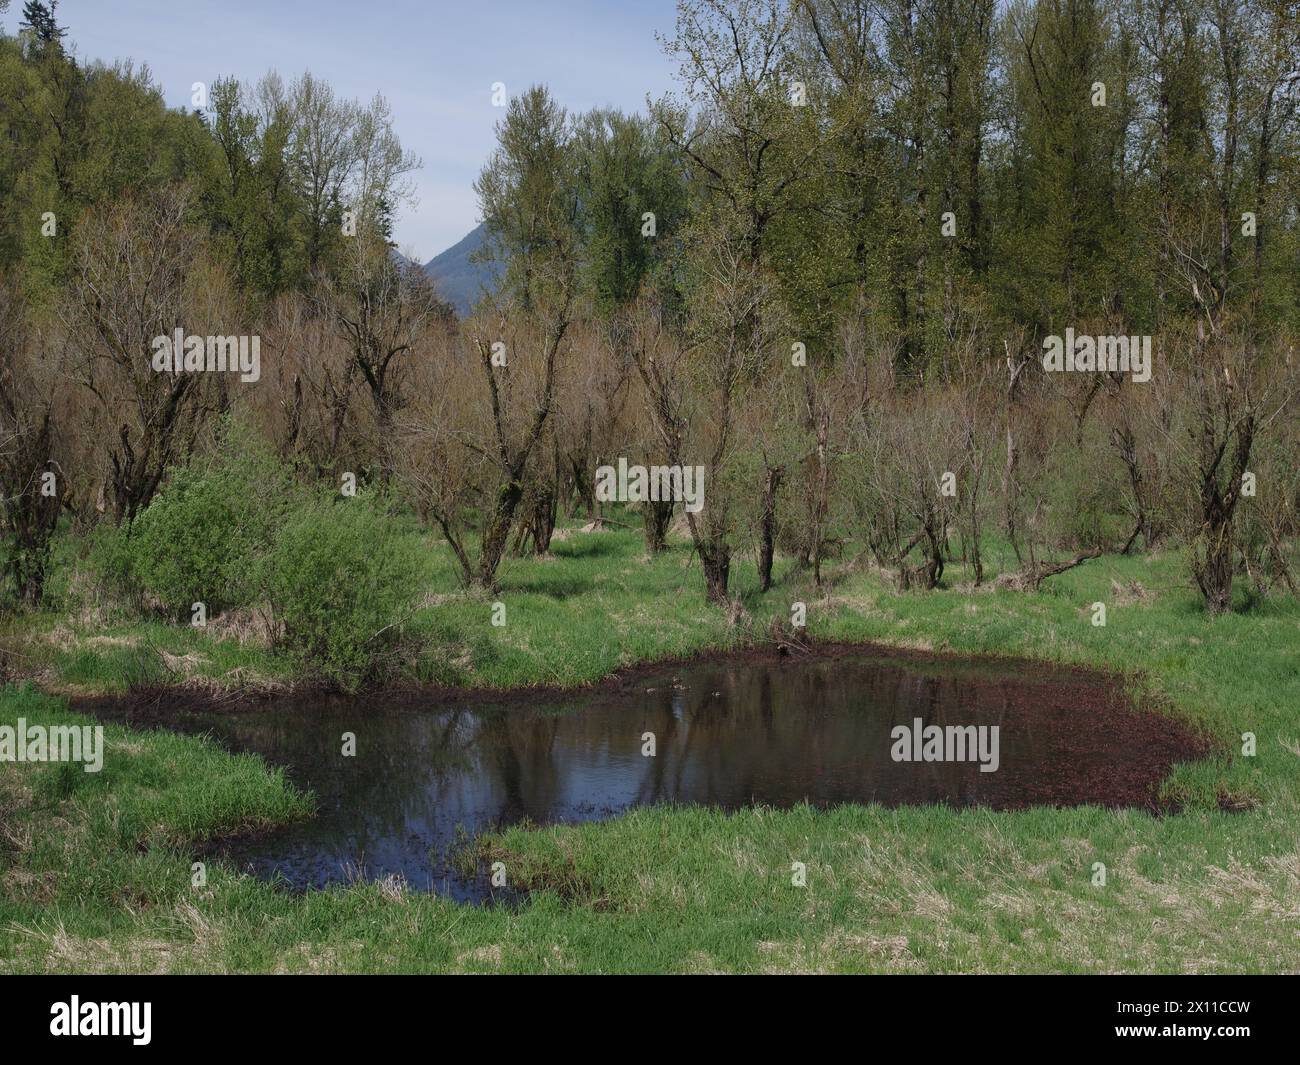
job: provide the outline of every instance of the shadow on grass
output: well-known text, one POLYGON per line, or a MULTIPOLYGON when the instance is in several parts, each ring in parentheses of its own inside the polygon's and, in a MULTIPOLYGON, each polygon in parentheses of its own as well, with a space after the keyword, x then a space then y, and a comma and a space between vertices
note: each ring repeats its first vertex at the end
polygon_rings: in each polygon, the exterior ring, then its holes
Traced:
POLYGON ((630 548, 618 538, 606 533, 595 532, 591 533, 576 533, 572 538, 553 542, 551 550, 558 559, 588 559, 632 554, 630 548))

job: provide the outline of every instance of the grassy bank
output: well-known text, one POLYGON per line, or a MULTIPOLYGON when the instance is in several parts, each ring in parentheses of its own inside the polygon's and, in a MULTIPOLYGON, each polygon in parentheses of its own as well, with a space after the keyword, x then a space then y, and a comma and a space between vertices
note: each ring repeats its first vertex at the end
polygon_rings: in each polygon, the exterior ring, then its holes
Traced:
MULTIPOLYGON (((808 630, 816 638, 878 640, 917 648, 1036 657, 1118 670, 1215 739, 1218 755, 1176 771, 1166 788, 1184 812, 1160 818, 1088 808, 1007 813, 920 808, 717 812, 647 808, 603 824, 505 832, 482 845, 535 894, 521 911, 475 909, 374 884, 293 897, 214 865, 203 888, 192 887, 188 840, 305 815, 304 801, 254 759, 232 757, 190 738, 109 729, 105 768, 98 776, 51 766, 0 764, 0 966, 7 971, 168 970, 706 971, 727 970, 1006 971, 1268 971, 1300 969, 1300 850, 1294 830, 1300 786, 1300 608, 1280 603, 1213 620, 1201 613, 1178 557, 1098 559, 1027 594, 955 587, 920 595, 897 596, 877 574, 843 569, 822 598, 791 569, 765 597, 757 595, 752 566, 738 565, 735 579, 746 613, 733 620, 701 603, 699 574, 684 547, 647 562, 633 533, 570 531, 549 560, 513 561, 501 574, 506 626, 490 625, 491 601, 451 593, 446 556, 429 549, 430 589, 410 627, 422 636, 411 662, 412 673, 442 683, 502 685, 587 682, 629 662, 756 640, 796 600, 808 602, 808 630), (792 887, 790 866, 807 864, 807 888, 792 887), (1092 626, 1090 605, 1107 603, 1107 626, 1092 626), (1259 740, 1254 758, 1239 754, 1247 730, 1259 740), (1093 883, 1098 861, 1108 869, 1104 887, 1093 883)), ((51 690, 102 690, 148 676, 217 684, 293 682, 294 672, 248 633, 150 623, 46 615, 4 633, 34 675, 51 690)), ((0 698, 0 721, 75 721, 61 698, 11 686, 0 698)))

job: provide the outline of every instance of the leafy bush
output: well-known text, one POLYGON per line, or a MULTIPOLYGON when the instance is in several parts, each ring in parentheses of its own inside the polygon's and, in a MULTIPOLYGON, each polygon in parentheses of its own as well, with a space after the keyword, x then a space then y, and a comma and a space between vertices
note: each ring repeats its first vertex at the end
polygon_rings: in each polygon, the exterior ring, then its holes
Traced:
POLYGON ((380 671, 396 645, 418 594, 424 567, 418 539, 371 497, 359 496, 346 499, 324 497, 296 510, 284 524, 261 570, 282 647, 306 667, 314 668, 344 688, 351 688, 380 671))
POLYGON ((295 484, 291 471, 260 447, 236 443, 230 432, 212 458, 171 472, 170 480, 129 528, 100 530, 91 553, 91 567, 102 583, 122 594, 153 602, 170 614, 188 619, 192 602, 204 602, 210 617, 225 609, 269 605, 278 646, 301 665, 349 688, 379 672, 396 645, 425 569, 417 535, 408 530, 373 497, 319 496, 295 484))
POLYGON ((1048 503, 1047 540, 1061 548, 1075 550, 1113 550, 1123 543, 1132 529, 1133 522, 1125 505, 1129 493, 1117 463, 1111 461, 1103 443, 1098 442, 1091 450, 1081 449, 1073 455, 1066 451, 1049 468, 1041 490, 1048 503))
POLYGON ((209 614, 231 607, 247 606, 259 597, 255 577, 258 560, 271 549, 277 532, 300 495, 288 471, 260 447, 237 443, 229 432, 214 457, 200 464, 173 470, 169 481, 131 526, 103 535, 91 559, 103 579, 122 590, 137 590, 155 599, 168 614, 188 616, 193 602, 204 602, 209 614))
POLYGON ((126 529, 118 528, 110 524, 101 524, 90 533, 86 564, 97 583, 97 590, 106 591, 110 597, 114 596, 131 599, 138 598, 141 591, 132 578, 132 545, 129 540, 126 529))

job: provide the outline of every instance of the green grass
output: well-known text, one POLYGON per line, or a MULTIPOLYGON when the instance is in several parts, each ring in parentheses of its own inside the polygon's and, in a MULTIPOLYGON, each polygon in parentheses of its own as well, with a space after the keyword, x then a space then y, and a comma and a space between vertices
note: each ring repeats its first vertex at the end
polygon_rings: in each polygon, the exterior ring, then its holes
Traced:
MULTIPOLYGON (((507 625, 490 625, 491 599, 456 593, 445 551, 430 546, 430 601, 410 623, 418 639, 412 670, 441 682, 500 686, 586 682, 626 663, 756 640, 796 599, 808 603, 808 629, 819 639, 872 639, 916 648, 1039 658, 1113 669, 1212 736, 1218 754, 1176 771, 1166 790, 1184 812, 1161 817, 1088 808, 1007 813, 942 808, 795 810, 642 809, 606 823, 506 831, 479 844, 518 882, 535 887, 531 903, 517 911, 468 907, 371 884, 294 896, 213 865, 205 888, 191 887, 189 839, 303 815, 305 802, 255 759, 232 757, 193 738, 109 729, 109 759, 98 777, 57 766, 0 765, 0 968, 9 971, 799 971, 1300 971, 1300 808, 1300 606, 1278 599, 1217 620, 1201 613, 1179 557, 1102 558, 1052 580, 1036 595, 956 587, 898 596, 874 574, 840 569, 822 598, 788 565, 766 597, 757 595, 753 564, 737 563, 733 583, 748 612, 737 625, 702 602, 700 573, 683 547, 648 561, 634 533, 570 534, 550 559, 510 561, 501 574, 507 625), (1090 604, 1107 602, 1107 626, 1092 626, 1090 604), (1257 735, 1257 756, 1240 755, 1241 732, 1257 735), (791 863, 807 866, 807 887, 791 885, 791 863), (1222 813, 1223 800, 1253 802, 1245 813, 1222 813), (1097 861, 1108 869, 1105 887, 1092 882, 1097 861)), ((90 630, 47 616, 23 621, 23 653, 40 660, 51 686, 122 686, 140 666, 115 643, 89 644, 90 630)), ((270 652, 180 627, 124 621, 120 629, 99 632, 160 654, 190 656, 218 684, 279 674, 270 652)), ((0 720, 75 720, 59 698, 13 687, 0 694, 0 720)))

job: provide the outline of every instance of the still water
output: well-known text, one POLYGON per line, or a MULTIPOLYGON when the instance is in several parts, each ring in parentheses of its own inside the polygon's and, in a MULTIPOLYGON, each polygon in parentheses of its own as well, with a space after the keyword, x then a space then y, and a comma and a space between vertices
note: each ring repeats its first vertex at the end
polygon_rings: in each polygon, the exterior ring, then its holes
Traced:
POLYGON ((489 705, 403 695, 283 699, 241 711, 181 708, 168 725, 208 734, 232 749, 258 752, 317 796, 315 818, 254 837, 225 841, 215 852, 242 869, 301 888, 399 874, 413 887, 472 901, 490 896, 485 870, 463 876, 448 859, 454 848, 486 830, 526 820, 539 824, 603 819, 651 803, 697 803, 732 809, 756 803, 777 807, 850 803, 983 805, 998 809, 1086 803, 1149 807, 1171 764, 1199 754, 1184 733, 1165 718, 1134 712, 1106 678, 1038 666, 927 661, 864 652, 826 658, 725 660, 667 668, 610 690, 489 705), (973 747, 965 761, 896 760, 922 750, 898 739, 900 726, 910 728, 976 725, 997 743, 996 771, 982 771, 973 747), (343 757, 344 733, 355 735, 355 755, 343 757))

